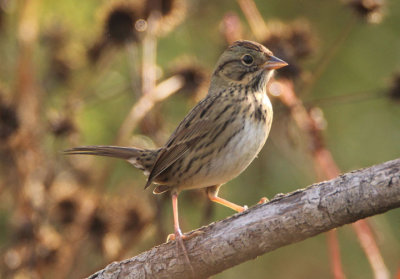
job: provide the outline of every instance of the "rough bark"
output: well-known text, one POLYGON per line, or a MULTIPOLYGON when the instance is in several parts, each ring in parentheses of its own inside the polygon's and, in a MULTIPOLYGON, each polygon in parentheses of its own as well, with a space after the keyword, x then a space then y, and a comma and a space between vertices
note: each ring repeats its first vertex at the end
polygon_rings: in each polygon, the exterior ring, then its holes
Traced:
POLYGON ((184 241, 190 260, 193 272, 182 254, 182 249, 177 246, 175 241, 163 244, 132 258, 113 263, 89 277, 90 279, 120 278, 205 278, 263 254, 289 244, 300 241, 331 229, 374 215, 382 213, 400 206, 400 159, 344 174, 332 180, 321 182, 285 195, 280 195, 268 203, 256 206, 244 212, 199 229, 204 233, 184 241))

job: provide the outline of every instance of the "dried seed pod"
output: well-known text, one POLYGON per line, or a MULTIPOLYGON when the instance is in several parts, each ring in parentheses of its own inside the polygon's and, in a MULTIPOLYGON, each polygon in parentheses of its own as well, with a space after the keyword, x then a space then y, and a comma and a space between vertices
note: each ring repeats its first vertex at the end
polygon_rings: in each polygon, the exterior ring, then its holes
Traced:
POLYGON ((124 218, 125 222, 123 227, 123 231, 126 232, 135 232, 140 231, 143 227, 144 221, 143 223, 142 217, 139 211, 135 208, 126 208, 125 212, 124 213, 124 218))
POLYGON ((36 238, 35 227, 34 222, 33 224, 32 220, 25 219, 17 223, 15 228, 14 231, 13 236, 16 243, 32 241, 36 238))
POLYGON ((162 129, 165 124, 164 120, 165 120, 161 113, 161 105, 157 104, 152 112, 148 114, 143 118, 139 124, 140 132, 145 135, 148 136, 156 137, 157 133, 159 133, 162 129))
POLYGON ((159 13, 160 17, 159 21, 156 28, 156 33, 159 35, 165 35, 175 28, 178 25, 182 22, 186 15, 187 5, 185 0, 146 0, 144 4, 143 15, 147 20, 152 12, 159 13))
POLYGON ((209 76, 205 68, 204 68, 197 62, 192 59, 182 58, 184 59, 179 59, 180 63, 172 67, 170 71, 169 71, 171 75, 181 75, 184 79, 184 86, 179 90, 184 94, 189 97, 197 100, 204 96, 207 92, 207 88, 208 84, 209 76))
POLYGON ((286 37, 281 34, 276 34, 272 33, 263 43, 265 45, 277 56, 280 57, 289 64, 289 65, 276 72, 276 77, 279 78, 281 77, 294 79, 299 77, 301 73, 301 69, 295 57, 290 44, 286 37))
POLYGON ((373 23, 380 23, 383 17, 383 10, 385 6, 385 0, 349 0, 351 1, 347 1, 347 4, 359 15, 367 20, 368 22, 373 23))
POLYGON ((142 20, 141 10, 135 2, 121 0, 123 1, 114 1, 109 4, 106 4, 102 9, 100 13, 101 22, 103 24, 101 36, 88 48, 87 53, 88 58, 91 63, 95 64, 106 50, 113 46, 120 47, 128 43, 138 43, 142 37, 140 33, 144 30, 138 30, 135 26, 138 21, 142 20))
POLYGON ((85 208, 82 205, 84 201, 87 201, 91 199, 91 196, 83 189, 77 184, 72 176, 66 175, 66 173, 59 173, 52 178, 52 182, 49 188, 49 199, 52 203, 48 205, 50 210, 49 215, 51 222, 58 225, 64 225, 64 226, 72 224, 78 220, 80 220, 80 215, 85 213, 81 211, 85 208))
POLYGON ((74 124, 71 119, 64 117, 52 117, 54 118, 50 118, 50 130, 56 137, 66 136, 76 131, 76 128, 74 124))
POLYGON ((51 58, 50 67, 50 71, 49 71, 55 78, 57 80, 61 82, 66 82, 69 78, 71 74, 71 67, 69 63, 65 57, 60 55, 56 55, 51 58))
POLYGON ((47 70, 46 79, 50 82, 54 80, 58 82, 67 82, 70 78, 72 69, 71 60, 71 53, 69 50, 70 45, 69 37, 69 33, 65 26, 59 23, 54 23, 47 27, 46 27, 41 37, 43 45, 48 49, 47 53, 49 57, 49 65, 47 70))
POLYGON ((301 59, 306 58, 314 54, 315 50, 315 38, 307 21, 299 20, 291 24, 290 33, 288 37, 288 42, 291 46, 293 50, 293 54, 296 59, 301 59))
POLYGON ((66 225, 72 223, 75 219, 78 212, 79 204, 77 200, 76 200, 71 196, 72 197, 67 197, 58 201, 56 205, 56 217, 62 224, 66 225))
POLYGON ((101 38, 101 39, 97 41, 91 46, 87 49, 87 54, 89 61, 93 64, 94 64, 99 60, 102 55, 104 50, 106 49, 109 44, 109 42, 103 38, 101 38))
POLYGON ((136 21, 140 18, 137 7, 132 4, 126 1, 121 1, 123 2, 118 2, 108 7, 108 11, 106 13, 104 21, 104 28, 103 32, 105 38, 115 45, 122 45, 128 42, 137 42, 141 39, 137 31, 134 27, 136 21))
POLYGON ((140 233, 149 222, 151 218, 149 215, 152 211, 147 208, 146 202, 142 200, 138 200, 132 201, 132 198, 129 199, 123 196, 124 197, 115 197, 108 201, 107 206, 106 210, 107 217, 110 221, 109 224, 109 228, 108 232, 127 237, 125 240, 131 239, 131 237, 140 233))
POLYGON ((60 234, 56 230, 53 226, 47 225, 42 225, 40 229, 39 228, 38 239, 35 249, 35 256, 37 260, 36 265, 39 266, 45 267, 55 263, 57 261, 57 257, 60 248, 62 244, 62 238, 60 234))
POLYGON ((58 52, 59 50, 63 49, 67 41, 69 33, 66 28, 62 24, 56 23, 50 25, 46 27, 41 36, 41 42, 53 52, 58 52))
POLYGON ((270 49, 277 56, 289 63, 289 65, 277 72, 277 78, 281 77, 294 79, 299 77, 302 72, 299 62, 300 61, 310 56, 315 52, 316 46, 316 40, 307 21, 303 20, 297 20, 290 24, 286 24, 279 22, 273 22, 269 24, 269 29, 270 31, 268 36, 262 43, 270 49))
POLYGON ((89 221, 90 225, 89 226, 89 233, 93 236, 97 238, 101 238, 106 234, 109 229, 109 223, 105 215, 101 213, 101 211, 100 210, 96 210, 89 221))
POLYGON ((19 122, 16 109, 11 105, 2 102, 1 97, 0 99, 0 142, 7 141, 11 135, 15 133, 18 130, 19 126, 19 122))
POLYGON ((392 84, 388 92, 389 98, 397 102, 400 102, 400 73, 398 73, 394 75, 392 79, 392 84))

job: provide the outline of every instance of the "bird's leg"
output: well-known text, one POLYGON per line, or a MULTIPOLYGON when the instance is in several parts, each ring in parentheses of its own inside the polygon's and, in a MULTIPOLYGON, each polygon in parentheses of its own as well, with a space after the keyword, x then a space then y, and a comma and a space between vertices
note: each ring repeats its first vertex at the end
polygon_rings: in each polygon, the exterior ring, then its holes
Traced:
POLYGON ((176 238, 179 238, 184 239, 184 236, 181 231, 179 224, 178 205, 178 193, 174 192, 172 194, 172 205, 173 209, 174 227, 174 233, 176 238))
POLYGON ((180 239, 184 239, 187 237, 183 234, 182 233, 179 224, 178 205, 178 194, 177 192, 173 192, 171 193, 172 201, 173 212, 174 224, 174 234, 169 234, 167 240, 167 242, 171 240, 180 239))
POLYGON ((179 225, 178 210, 178 192, 174 191, 171 192, 172 202, 173 211, 174 225, 174 233, 173 235, 169 235, 167 241, 172 240, 176 240, 177 247, 178 253, 179 255, 179 247, 180 245, 182 249, 186 260, 190 267, 192 271, 192 273, 194 272, 185 246, 182 240, 186 238, 182 233, 179 225))
POLYGON ((220 204, 230 208, 238 212, 242 212, 247 209, 247 205, 243 207, 228 201, 222 198, 218 197, 218 192, 221 185, 217 185, 209 187, 206 189, 208 197, 211 201, 216 202, 220 204))
POLYGON ((169 234, 167 238, 167 242, 174 240, 177 240, 182 243, 183 248, 184 248, 182 239, 183 240, 192 238, 203 233, 203 231, 198 230, 194 232, 193 231, 190 235, 186 235, 182 234, 179 224, 178 209, 178 193, 173 193, 171 194, 172 198, 173 213, 174 221, 174 234, 169 234))

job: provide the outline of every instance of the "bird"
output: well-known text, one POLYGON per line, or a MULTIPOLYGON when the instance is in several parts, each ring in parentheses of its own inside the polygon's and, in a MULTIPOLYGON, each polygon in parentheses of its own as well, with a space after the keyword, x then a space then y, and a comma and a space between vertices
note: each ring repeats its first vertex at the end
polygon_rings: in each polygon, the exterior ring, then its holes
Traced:
POLYGON ((244 211, 247 207, 235 204, 218 196, 219 189, 222 185, 236 177, 246 169, 258 154, 264 145, 270 132, 273 116, 272 106, 266 91, 267 83, 275 70, 288 65, 286 62, 274 56, 268 48, 256 42, 245 40, 239 40, 230 45, 221 55, 212 74, 207 95, 190 111, 173 132, 164 146, 156 149, 145 149, 132 147, 110 146, 103 145, 75 147, 64 151, 66 155, 93 155, 113 157, 126 160, 135 167, 143 171, 147 178, 145 189, 154 183, 155 187, 152 193, 159 194, 170 191, 172 201, 174 228, 174 233, 171 238, 181 241, 187 237, 180 229, 178 214, 178 196, 181 191, 186 190, 204 188, 210 200, 228 207, 238 212, 244 211))

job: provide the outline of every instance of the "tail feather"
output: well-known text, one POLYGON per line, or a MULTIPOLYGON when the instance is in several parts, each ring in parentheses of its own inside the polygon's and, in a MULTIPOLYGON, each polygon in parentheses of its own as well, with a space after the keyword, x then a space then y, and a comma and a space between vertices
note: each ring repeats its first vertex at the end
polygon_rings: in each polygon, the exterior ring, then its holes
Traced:
POLYGON ((63 152, 67 155, 89 155, 104 156, 118 158, 127 160, 138 157, 147 151, 142 149, 125 147, 113 146, 82 146, 66 150, 63 152))
POLYGON ((135 167, 143 171, 146 176, 148 176, 156 160, 159 153, 162 149, 161 148, 152 150, 148 149, 143 149, 126 147, 114 146, 83 146, 79 147, 75 147, 64 151, 64 154, 69 155, 91 155, 112 157, 126 160, 130 163, 135 167))

